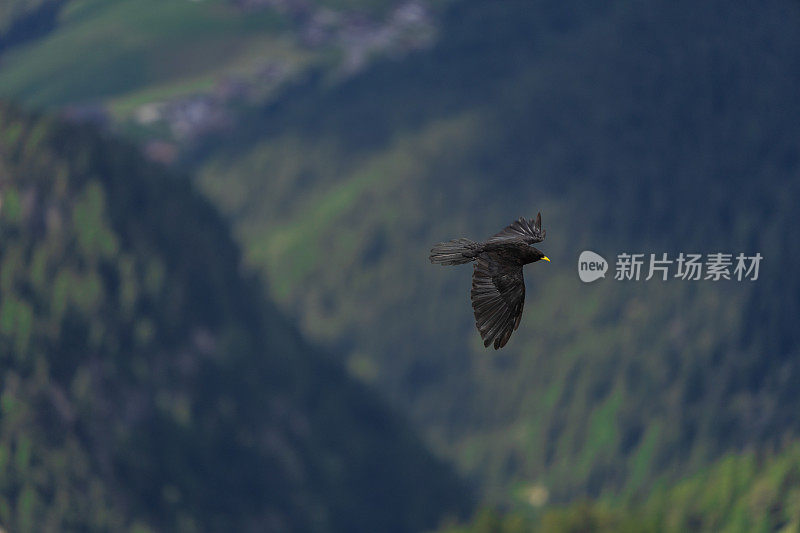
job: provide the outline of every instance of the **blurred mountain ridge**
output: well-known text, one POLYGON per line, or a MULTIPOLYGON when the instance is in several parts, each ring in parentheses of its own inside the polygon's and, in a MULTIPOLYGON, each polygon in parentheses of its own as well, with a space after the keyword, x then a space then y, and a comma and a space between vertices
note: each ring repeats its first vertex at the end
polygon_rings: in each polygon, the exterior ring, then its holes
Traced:
POLYGON ((47 116, 31 116, 3 103, 0 110, 0 352, 3 363, 0 401, 0 524, 12 531, 394 531, 418 531, 465 512, 471 503, 468 490, 371 391, 347 377, 339 365, 303 340, 293 325, 264 299, 256 281, 240 275, 239 251, 229 236, 227 226, 187 180, 143 160, 137 150, 121 142, 99 136, 93 128, 68 125, 47 116))
POLYGON ((794 401, 799 384, 795 319, 800 313, 800 288, 785 265, 797 264, 796 230, 798 106, 793 94, 800 72, 794 28, 800 14, 790 1, 731 8, 725 21, 715 16, 723 6, 668 2, 596 4, 460 2, 445 15, 439 45, 399 61, 380 63, 337 87, 312 82, 251 117, 227 139, 212 139, 199 150, 200 185, 234 222, 250 264, 268 273, 271 292, 301 320, 305 331, 344 352, 352 372, 377 385, 491 494, 503 500, 520 488, 544 483, 554 501, 610 491, 641 492, 665 475, 674 480, 705 465, 727 451, 754 446, 777 447, 797 431, 794 401), (531 216, 541 209, 549 237, 542 247, 555 264, 529 268, 526 312, 513 342, 501 354, 486 354, 479 344, 468 308, 469 269, 434 269, 425 261, 431 243, 458 236, 485 238, 521 214, 531 216), (580 284, 574 268, 582 249, 592 249, 612 258, 620 252, 742 252, 765 255, 761 277, 756 283, 665 282, 580 284))

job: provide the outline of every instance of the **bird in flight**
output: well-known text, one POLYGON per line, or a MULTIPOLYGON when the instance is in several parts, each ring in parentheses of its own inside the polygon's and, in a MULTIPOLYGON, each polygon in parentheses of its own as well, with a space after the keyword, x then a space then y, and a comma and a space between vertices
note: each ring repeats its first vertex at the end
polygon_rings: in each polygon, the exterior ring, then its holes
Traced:
POLYGON ((511 335, 519 326, 524 306, 525 292, 523 266, 540 260, 551 261, 534 244, 544 240, 546 232, 541 227, 541 213, 537 213, 536 220, 520 218, 486 241, 481 243, 463 238, 437 244, 431 250, 430 259, 431 263, 443 265, 455 265, 474 262, 472 282, 471 299, 477 326, 486 347, 493 343, 495 350, 505 346, 511 335))

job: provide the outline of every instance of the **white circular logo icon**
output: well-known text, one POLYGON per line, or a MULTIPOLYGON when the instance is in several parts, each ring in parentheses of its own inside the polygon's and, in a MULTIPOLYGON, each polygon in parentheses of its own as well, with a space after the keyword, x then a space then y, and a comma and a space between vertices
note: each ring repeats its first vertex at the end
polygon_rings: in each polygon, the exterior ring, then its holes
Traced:
POLYGON ((604 278, 608 268, 608 263, 602 256, 592 251, 582 251, 579 257, 578 264, 578 273, 581 281, 588 283, 592 282, 600 278, 604 278))

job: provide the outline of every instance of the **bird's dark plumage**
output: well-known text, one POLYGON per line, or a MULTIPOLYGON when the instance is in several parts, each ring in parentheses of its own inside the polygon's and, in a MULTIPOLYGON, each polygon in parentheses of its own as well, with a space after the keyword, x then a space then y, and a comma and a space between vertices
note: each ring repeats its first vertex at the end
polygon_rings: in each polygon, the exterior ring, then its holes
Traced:
POLYGON ((486 347, 493 343, 495 350, 505 346, 511 335, 519 326, 524 306, 525 290, 522 266, 543 259, 550 261, 543 253, 532 245, 545 239, 545 232, 541 227, 541 213, 536 220, 521 218, 511 224, 485 242, 479 243, 463 238, 435 245, 431 251, 430 261, 443 265, 453 265, 474 262, 471 297, 477 327, 486 347))

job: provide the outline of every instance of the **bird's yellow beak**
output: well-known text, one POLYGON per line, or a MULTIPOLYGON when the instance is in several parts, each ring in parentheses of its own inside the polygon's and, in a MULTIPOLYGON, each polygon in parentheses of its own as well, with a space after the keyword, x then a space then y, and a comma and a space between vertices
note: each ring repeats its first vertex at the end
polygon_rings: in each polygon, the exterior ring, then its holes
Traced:
POLYGON ((546 256, 545 256, 541 259, 549 262, 552 261, 546 256))

